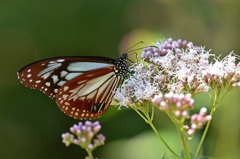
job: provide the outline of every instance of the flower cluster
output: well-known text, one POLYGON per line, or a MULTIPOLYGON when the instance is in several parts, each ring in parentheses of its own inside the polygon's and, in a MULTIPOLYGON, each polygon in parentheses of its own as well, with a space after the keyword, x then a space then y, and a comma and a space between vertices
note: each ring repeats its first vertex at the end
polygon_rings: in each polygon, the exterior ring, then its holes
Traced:
POLYGON ((191 42, 184 40, 174 40, 170 38, 164 41, 155 43, 155 47, 148 47, 143 49, 141 56, 142 60, 135 64, 129 67, 129 71, 131 74, 128 79, 125 79, 124 82, 116 92, 114 99, 119 106, 129 106, 140 105, 146 101, 150 101, 161 110, 166 112, 168 115, 171 114, 178 119, 183 119, 191 118, 191 127, 187 129, 190 136, 197 130, 201 128, 205 123, 212 118, 204 113, 205 108, 201 110, 199 114, 191 116, 190 111, 193 107, 193 101, 192 96, 202 92, 207 92, 210 90, 230 90, 235 86, 240 86, 240 63, 236 64, 236 62, 239 57, 232 53, 221 59, 210 53, 210 50, 207 50, 203 47, 195 45, 191 42))
POLYGON ((156 95, 153 97, 152 102, 153 103, 159 106, 159 109, 168 112, 168 114, 172 114, 176 116, 179 119, 184 119, 189 118, 189 112, 193 107, 194 100, 192 99, 190 94, 185 95, 183 94, 175 94, 172 92, 168 92, 170 93, 156 95))
POLYGON ((79 145, 80 146, 84 149, 89 150, 87 151, 92 151, 96 148, 104 144, 105 140, 105 136, 101 134, 98 134, 101 128, 101 126, 98 121, 94 122, 86 121, 84 125, 82 122, 78 122, 80 123, 74 125, 70 128, 70 132, 65 132, 67 133, 62 134, 62 142, 67 146, 69 146, 71 144, 79 145))
POLYGON ((229 85, 230 86, 240 86, 240 64, 239 62, 236 66, 236 61, 239 57, 233 53, 231 53, 221 60, 215 59, 215 62, 210 65, 209 65, 208 69, 205 70, 204 74, 205 82, 211 86, 211 87, 215 87, 220 88, 223 86, 229 85))
POLYGON ((154 83, 151 82, 153 77, 153 71, 152 69, 148 69, 146 63, 142 62, 143 63, 136 64, 132 66, 131 67, 131 71, 134 70, 134 71, 129 78, 130 79, 125 80, 120 89, 117 89, 116 93, 114 98, 118 101, 118 105, 123 106, 130 105, 133 103, 133 99, 135 101, 139 101, 150 100, 152 96, 158 92, 159 92, 158 86, 154 83))
POLYGON ((233 87, 234 86, 240 86, 240 63, 236 64, 236 59, 239 59, 233 52, 221 60, 207 50, 203 47, 197 46, 192 43, 185 40, 177 40, 175 41, 170 38, 162 42, 157 42, 154 47, 148 47, 144 49, 141 55, 142 60, 139 62, 129 67, 129 72, 132 72, 131 76, 125 80, 120 89, 118 89, 114 97, 115 101, 118 101, 118 105, 125 106, 137 101, 141 102, 147 100, 151 100, 153 96, 160 93, 174 92, 179 94, 184 93, 184 94, 189 93, 193 95, 203 92, 207 92, 211 89, 218 87, 223 88, 227 86, 233 87))
POLYGON ((161 57, 166 56, 169 52, 173 52, 177 54, 181 54, 182 53, 182 49, 186 49, 191 47, 192 46, 192 42, 188 42, 187 40, 183 40, 179 39, 176 41, 175 41, 171 38, 169 38, 167 39, 161 43, 162 42, 156 42, 156 48, 150 47, 144 48, 144 49, 141 55, 141 58, 145 60, 147 59, 151 62, 158 62, 156 61, 155 61, 155 57, 161 57))
POLYGON ((185 40, 180 40, 175 41, 171 39, 167 39, 166 41, 161 44, 160 42, 157 42, 156 45, 157 48, 151 48, 149 47, 143 50, 143 52, 141 56, 143 60, 148 62, 154 64, 158 69, 156 73, 155 80, 160 86, 163 91, 167 90, 168 91, 173 91, 177 93, 185 92, 189 92, 195 94, 200 92, 204 92, 208 91, 209 87, 204 80, 203 76, 203 72, 206 70, 209 65, 209 59, 212 55, 202 47, 198 46, 194 46, 192 42, 188 42, 185 40), (163 52, 166 54, 156 54, 159 52, 163 52))
POLYGON ((206 115, 207 111, 208 110, 204 107, 202 108, 201 108, 198 114, 194 114, 192 115, 190 120, 191 126, 191 128, 187 131, 188 135, 193 135, 196 131, 197 130, 201 129, 205 124, 208 121, 212 119, 212 116, 208 115, 206 115))

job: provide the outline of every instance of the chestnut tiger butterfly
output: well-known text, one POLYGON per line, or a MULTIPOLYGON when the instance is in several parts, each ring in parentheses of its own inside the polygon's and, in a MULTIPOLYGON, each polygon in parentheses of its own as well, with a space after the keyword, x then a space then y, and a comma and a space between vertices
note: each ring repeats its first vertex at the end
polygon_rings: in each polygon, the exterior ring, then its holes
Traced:
POLYGON ((22 84, 28 87, 42 91, 49 97, 54 99, 61 111, 62 111, 69 116, 78 119, 92 119, 97 118, 103 115, 109 107, 110 103, 111 103, 116 90, 128 71, 128 56, 125 52, 121 57, 116 60, 105 57, 84 56, 74 57, 59 57, 46 59, 34 62, 22 68, 18 73, 18 78, 22 84))

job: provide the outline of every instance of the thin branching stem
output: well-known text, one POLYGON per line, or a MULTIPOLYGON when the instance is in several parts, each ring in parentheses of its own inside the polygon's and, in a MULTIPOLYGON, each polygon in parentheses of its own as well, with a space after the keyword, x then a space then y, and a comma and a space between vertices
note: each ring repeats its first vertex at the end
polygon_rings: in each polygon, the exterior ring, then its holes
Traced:
POLYGON ((154 125, 152 121, 153 121, 154 113, 154 106, 152 105, 151 113, 151 117, 149 114, 149 105, 151 104, 147 103, 146 102, 146 107, 148 107, 148 108, 145 108, 140 106, 136 103, 135 103, 137 107, 132 107, 143 119, 146 123, 148 123, 156 135, 160 140, 167 148, 176 158, 181 159, 181 157, 175 153, 167 143, 162 137, 154 125))
POLYGON ((86 149, 87 153, 89 157, 89 159, 94 159, 92 152, 90 149, 86 149))
POLYGON ((175 153, 167 143, 162 137, 158 131, 157 131, 156 127, 155 127, 149 117, 148 120, 149 118, 148 122, 149 120, 148 124, 150 125, 154 132, 161 141, 173 155, 178 158, 181 159, 181 157, 175 153))
POLYGON ((167 112, 166 113, 171 120, 174 124, 175 125, 178 132, 178 134, 180 138, 184 154, 185 158, 187 159, 191 159, 190 153, 190 149, 188 141, 186 131, 185 133, 185 129, 183 129, 183 127, 184 121, 180 121, 176 118, 167 112))
MULTIPOLYGON (((231 86, 230 88, 224 91, 224 88, 222 91, 217 89, 212 90, 211 100, 212 98, 210 116, 214 117, 213 116, 213 115, 218 105, 223 99, 226 95, 228 93, 232 90, 231 86), (220 93, 221 93, 224 92, 222 96, 221 97, 220 99, 220 93)), ((204 132, 202 136, 196 152, 195 157, 194 159, 197 159, 198 158, 204 141, 210 126, 212 120, 209 120, 206 125, 204 132)))
POLYGON ((177 125, 177 129, 181 140, 181 143, 182 145, 185 158, 186 159, 191 159, 190 153, 190 149, 187 137, 185 131, 182 127, 181 125, 177 125))

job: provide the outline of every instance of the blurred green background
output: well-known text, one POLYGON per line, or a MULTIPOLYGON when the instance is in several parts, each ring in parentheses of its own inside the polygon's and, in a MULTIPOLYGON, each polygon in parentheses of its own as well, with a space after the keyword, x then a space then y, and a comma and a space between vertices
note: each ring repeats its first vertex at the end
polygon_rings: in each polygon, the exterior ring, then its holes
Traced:
MULTIPOLYGON (((69 127, 78 122, 62 113, 58 108, 54 101, 38 91, 25 88, 17 79, 16 72, 22 67, 27 64, 40 59, 57 56, 80 56, 87 55, 104 56, 116 58, 130 46, 140 41, 144 41, 144 46, 150 45, 158 39, 171 37, 175 39, 182 38, 204 46, 208 49, 212 49, 212 53, 221 54, 229 54, 232 50, 239 55, 240 51, 239 43, 240 39, 240 3, 236 0, 186 0, 182 1, 174 0, 66 0, 60 0, 56 1, 38 0, 0 0, 0 69, 1 73, 0 84, 0 159, 49 159, 84 158, 86 152, 75 146, 66 147, 61 142, 61 134, 68 131, 69 127)), ((95 153, 99 158, 110 159, 130 159, 135 158, 142 159, 149 158, 154 159, 161 158, 165 150, 147 124, 132 110, 124 108, 119 112, 116 107, 112 107, 100 120, 103 126, 102 131, 107 137, 106 145, 97 149, 95 153)), ((217 158, 227 158, 234 159, 240 158, 240 126, 239 122, 240 110, 240 89, 237 88, 226 96, 215 115, 203 149, 205 155, 217 158)), ((174 127, 164 114, 157 112, 155 121, 159 128, 161 133, 177 152, 180 152, 179 142, 174 127)), ((196 111, 201 106, 207 106, 207 95, 196 96, 196 111)), ((197 145, 193 140, 191 143, 193 147, 197 145)), ((199 139, 196 134, 194 140, 199 139)))

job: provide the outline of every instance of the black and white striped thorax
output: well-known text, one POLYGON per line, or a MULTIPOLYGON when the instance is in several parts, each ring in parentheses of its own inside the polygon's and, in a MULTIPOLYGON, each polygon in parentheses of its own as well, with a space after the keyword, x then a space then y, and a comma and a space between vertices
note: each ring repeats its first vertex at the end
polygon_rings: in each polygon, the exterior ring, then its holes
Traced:
POLYGON ((128 63, 128 58, 127 54, 123 54, 122 56, 115 61, 115 67, 114 72, 118 75, 124 77, 128 71, 128 65, 127 61, 128 63))

